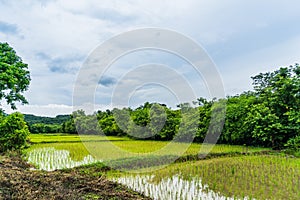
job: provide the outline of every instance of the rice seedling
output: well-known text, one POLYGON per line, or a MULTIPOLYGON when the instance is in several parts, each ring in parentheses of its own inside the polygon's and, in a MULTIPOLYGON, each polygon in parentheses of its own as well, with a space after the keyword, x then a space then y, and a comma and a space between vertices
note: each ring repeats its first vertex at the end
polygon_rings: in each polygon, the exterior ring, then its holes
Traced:
POLYGON ((74 161, 70 156, 70 155, 69 151, 65 150, 57 150, 54 148, 42 148, 40 149, 35 149, 29 152, 26 156, 26 158, 28 162, 36 165, 39 169, 48 171, 52 171, 58 169, 71 168, 92 163, 99 162, 93 158, 93 157, 89 155, 83 158, 83 160, 79 161, 74 161))
MULTIPOLYGON (((56 149, 67 150, 70 152, 70 156, 75 160, 80 160, 84 157, 90 154, 98 159, 105 160, 111 160, 123 158, 147 156, 150 154, 155 156, 172 155, 178 156, 197 155, 203 145, 194 143, 192 144, 180 143, 164 141, 152 141, 132 140, 128 138, 112 137, 103 137, 95 135, 86 135, 82 136, 74 135, 59 135, 33 134, 30 136, 31 140, 34 144, 29 150, 31 149, 47 147, 55 147, 56 149)), ((245 152, 244 146, 222 145, 215 145, 209 153, 214 154, 222 153, 245 152)), ((248 152, 259 152, 257 151, 267 150, 263 148, 248 147, 248 152)))
POLYGON ((179 157, 183 161, 167 165, 162 169, 149 173, 136 174, 112 171, 107 172, 109 177, 118 182, 128 185, 133 185, 133 189, 144 193, 155 199, 205 199, 209 198, 216 199, 297 199, 300 195, 300 159, 275 155, 251 155, 251 153, 269 149, 251 147, 223 145, 215 145, 209 155, 225 155, 226 157, 219 157, 210 156, 211 159, 203 160, 195 160, 201 148, 207 144, 195 144, 175 143, 152 141, 137 141, 126 138, 123 140, 117 137, 102 138, 98 136, 94 136, 90 135, 82 138, 72 135, 61 135, 45 136, 40 135, 31 137, 35 144, 30 147, 26 153, 28 161, 37 165, 40 169, 47 170, 51 170, 74 167, 85 164, 90 164, 101 160, 105 163, 113 162, 117 166, 125 166, 135 165, 140 167, 156 169, 161 168, 168 159, 179 157), (158 167, 154 167, 153 161, 162 166, 158 167), (119 152, 120 149, 124 151, 121 155, 119 152), (186 150, 182 155, 182 149, 186 150), (111 145, 115 147, 111 149, 111 145), (245 153, 246 155, 240 156, 245 153))
MULTIPOLYGON (((242 156, 238 157, 214 158, 214 159, 180 163, 170 165, 163 169, 155 171, 151 174, 154 182, 159 182, 168 178, 180 175, 185 181, 193 181, 197 177, 201 180, 203 185, 206 185, 208 189, 226 197, 258 199, 298 199, 300 195, 300 159, 275 156, 242 156)), ((191 183, 187 183, 185 187, 189 187, 191 183)))
MULTIPOLYGON (((127 186, 132 189, 152 198, 156 200, 162 199, 167 200, 179 200, 184 199, 186 200, 201 199, 232 200, 236 198, 232 197, 226 197, 221 195, 217 192, 215 192, 209 189, 208 185, 202 183, 201 178, 197 177, 194 177, 188 180, 183 179, 180 175, 172 175, 174 176, 164 178, 159 181, 153 181, 154 176, 148 175, 128 175, 130 176, 125 176, 117 178, 113 178, 112 180, 127 186)), ((247 197, 242 199, 248 199, 247 197)))

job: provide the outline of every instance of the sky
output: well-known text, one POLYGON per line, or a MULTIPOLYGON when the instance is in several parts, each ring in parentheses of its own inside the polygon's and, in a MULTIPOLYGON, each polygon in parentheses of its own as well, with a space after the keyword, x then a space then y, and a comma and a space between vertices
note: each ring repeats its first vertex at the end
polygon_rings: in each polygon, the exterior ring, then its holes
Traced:
MULTIPOLYGON (((55 116, 59 114, 69 114, 78 108, 74 103, 74 91, 79 83, 78 78, 86 62, 97 48, 115 36, 134 30, 153 27, 172 31, 185 36, 193 40, 206 52, 206 56, 211 59, 222 81, 220 88, 224 91, 224 95, 234 95, 252 89, 252 82, 250 77, 262 72, 272 71, 280 67, 292 65, 299 62, 300 54, 300 2, 296 0, 279 1, 273 0, 260 1, 256 0, 229 0, 225 1, 213 0, 187 0, 183 1, 175 0, 171 1, 159 0, 87 0, 83 1, 55 0, 0 0, 0 42, 8 42, 28 66, 32 79, 28 90, 24 94, 29 103, 28 105, 18 105, 19 112, 44 116, 55 116)), ((90 96, 94 98, 92 102, 82 102, 87 104, 93 103, 95 109, 109 109, 125 104, 132 107, 140 105, 146 101, 164 103, 172 107, 184 101, 192 101, 200 97, 212 98, 213 92, 209 85, 210 80, 215 80, 213 76, 204 76, 197 73, 191 64, 177 55, 169 52, 150 49, 142 49, 122 56, 109 65, 103 74, 94 76, 96 87, 90 96), (118 102, 123 95, 127 95, 123 103, 118 102)), ((2 101, 1 105, 8 114, 13 111, 2 101)), ((180 42, 175 40, 172 45, 180 47, 180 42)), ((132 43, 136 42, 134 38, 125 42, 132 43)), ((79 92, 85 96, 84 89, 79 92)))

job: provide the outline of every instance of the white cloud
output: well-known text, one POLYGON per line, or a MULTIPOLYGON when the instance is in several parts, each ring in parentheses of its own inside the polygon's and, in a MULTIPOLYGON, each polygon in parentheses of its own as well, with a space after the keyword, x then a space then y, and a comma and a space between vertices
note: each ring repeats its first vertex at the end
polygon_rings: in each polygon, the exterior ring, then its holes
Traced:
POLYGON ((299 63, 300 53, 298 49, 300 45, 300 34, 298 37, 292 38, 282 43, 273 45, 250 53, 241 57, 234 57, 230 60, 224 63, 222 69, 221 73, 223 76, 224 82, 228 94, 233 95, 251 89, 252 80, 250 77, 258 74, 270 71, 274 71, 280 67, 286 67, 290 65, 294 65, 295 63, 299 63), (234 74, 240 74, 237 76, 234 74))
MULTIPOLYGON (((151 0, 128 0, 124 1, 104 0, 100 2, 96 0, 79 1, 63 0, 23 1, 3 0, 0 6, 0 14, 1 24, 12 31, 16 30, 18 34, 9 34, 6 30, 0 31, 1 42, 5 41, 9 43, 29 66, 32 79, 29 91, 25 94, 32 107, 28 106, 22 107, 25 111, 47 115, 56 111, 62 111, 72 104, 72 93, 77 74, 82 62, 95 47, 112 36, 135 28, 148 27, 158 27, 172 29, 187 35, 199 43, 205 48, 217 65, 224 80, 225 87, 227 94, 235 94, 252 88, 250 76, 266 70, 272 70, 276 67, 293 64, 299 60, 300 15, 298 11, 300 3, 292 0, 286 1, 257 1, 244 1, 232 0, 221 2, 217 0, 208 1, 204 0, 169 1, 151 0), (61 108, 47 105, 67 105, 61 108), (43 112, 39 112, 36 106, 40 105, 43 112)), ((108 70, 107 75, 117 79, 127 72, 130 67, 149 62, 157 57, 146 56, 142 57, 129 56, 121 62, 117 63, 108 70)), ((194 74, 184 69, 182 62, 174 67, 192 83, 199 82, 194 74)), ((101 88, 101 94, 104 99, 109 99, 111 93, 110 88, 101 88)), ((156 60, 171 66, 179 60, 169 56, 170 61, 156 60)), ((147 89, 147 95, 160 95, 165 98, 161 92, 147 89)), ((204 90, 196 88, 197 94, 201 94, 204 90)), ((179 45, 178 41, 174 41, 174 45, 179 45)))
POLYGON ((5 113, 9 114, 15 112, 20 112, 24 114, 33 114, 39 116, 47 116, 54 117, 58 115, 66 115, 70 114, 74 111, 79 110, 84 110, 86 114, 91 114, 99 110, 106 111, 104 110, 109 109, 111 110, 114 108, 123 108, 123 107, 119 105, 105 104, 85 104, 81 106, 75 107, 77 106, 70 106, 62 104, 50 104, 38 105, 34 104, 30 105, 19 105, 17 110, 13 110, 8 106, 4 104, 3 106, 5 111, 5 113))

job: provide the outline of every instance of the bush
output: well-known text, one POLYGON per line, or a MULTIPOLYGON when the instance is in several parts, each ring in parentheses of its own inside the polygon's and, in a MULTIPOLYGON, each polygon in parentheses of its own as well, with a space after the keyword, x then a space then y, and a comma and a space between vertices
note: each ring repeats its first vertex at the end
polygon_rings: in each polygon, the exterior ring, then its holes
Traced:
POLYGON ((8 150, 19 149, 20 149, 24 148, 27 144, 27 138, 30 133, 27 126, 23 116, 21 113, 16 112, 5 117, 6 116, 0 116, 0 152, 4 152, 8 150))
POLYGON ((284 145, 286 148, 288 153, 290 153, 294 154, 298 156, 299 155, 300 157, 300 135, 297 136, 293 138, 290 138, 286 144, 284 145))

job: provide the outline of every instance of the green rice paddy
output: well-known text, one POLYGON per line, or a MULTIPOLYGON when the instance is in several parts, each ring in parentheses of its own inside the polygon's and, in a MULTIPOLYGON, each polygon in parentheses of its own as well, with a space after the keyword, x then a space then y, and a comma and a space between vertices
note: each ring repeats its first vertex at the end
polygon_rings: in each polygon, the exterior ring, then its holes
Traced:
POLYGON ((206 145, 193 143, 191 145, 183 143, 173 143, 161 141, 136 140, 120 137, 105 137, 89 135, 82 136, 57 134, 53 135, 48 134, 46 135, 37 134, 29 136, 33 145, 26 151, 27 157, 33 163, 45 170, 52 170, 62 168, 75 167, 84 164, 116 160, 123 164, 129 161, 135 165, 142 166, 144 172, 137 174, 128 170, 124 171, 112 170, 107 172, 107 176, 114 181, 126 184, 136 190, 143 193, 155 199, 193 199, 197 198, 232 199, 297 199, 300 195, 300 159, 274 153, 270 154, 261 153, 270 150, 264 148, 224 145, 215 145, 208 155, 215 155, 204 160, 195 159, 199 153, 206 145), (166 164, 162 162, 173 156, 179 158, 186 158, 179 162, 166 164), (150 162, 162 163, 163 167, 155 165, 151 166, 150 162), (121 155, 117 155, 120 151, 125 153, 121 155), (187 150, 182 153, 185 148, 187 150), (190 195, 193 194, 194 198, 190 195))

